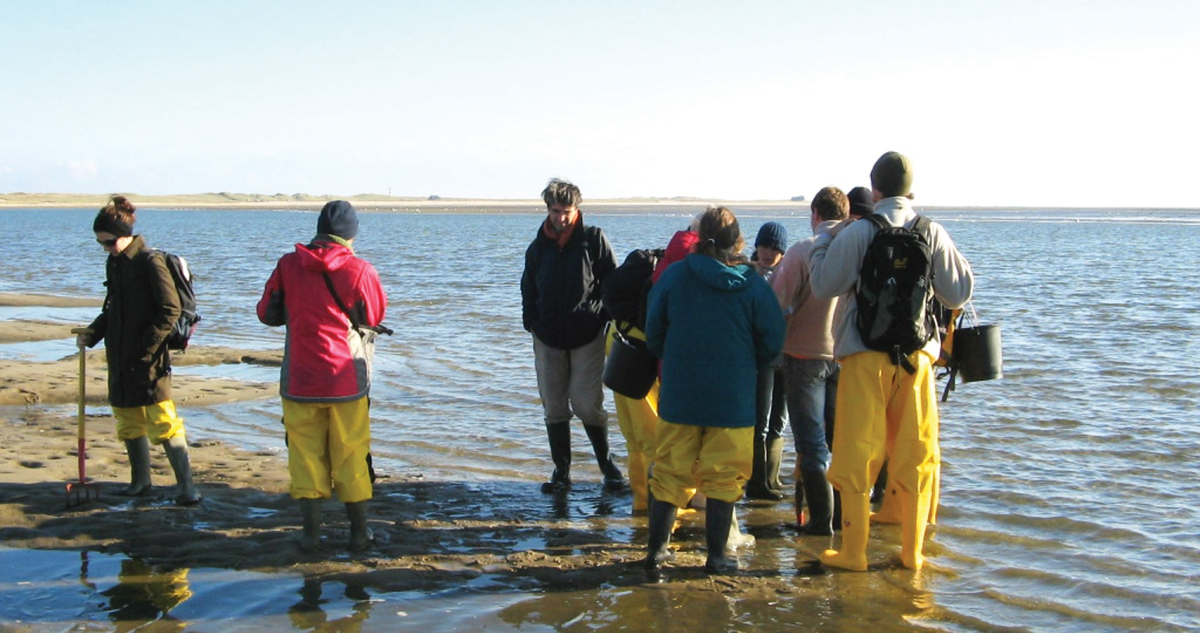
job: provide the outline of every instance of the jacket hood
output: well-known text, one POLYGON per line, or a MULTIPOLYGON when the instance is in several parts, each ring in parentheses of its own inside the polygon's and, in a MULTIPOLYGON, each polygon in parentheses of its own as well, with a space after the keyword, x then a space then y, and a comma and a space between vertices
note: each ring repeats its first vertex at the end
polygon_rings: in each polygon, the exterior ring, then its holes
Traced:
POLYGON ((742 264, 735 266, 728 266, 708 256, 697 254, 690 254, 685 261, 688 266, 704 284, 716 290, 729 291, 737 291, 743 289, 749 282, 754 272, 751 266, 747 264, 742 264))
POLYGON ((296 244, 295 251, 300 260, 302 267, 308 270, 319 271, 330 271, 337 270, 354 258, 353 251, 337 243, 317 240, 308 245, 296 244))

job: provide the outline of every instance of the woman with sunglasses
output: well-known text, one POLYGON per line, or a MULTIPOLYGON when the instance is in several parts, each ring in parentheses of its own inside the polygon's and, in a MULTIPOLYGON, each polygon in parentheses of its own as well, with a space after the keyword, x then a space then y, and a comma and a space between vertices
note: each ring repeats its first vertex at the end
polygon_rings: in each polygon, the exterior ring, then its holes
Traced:
POLYGON ((181 303, 172 277, 162 253, 149 248, 142 236, 133 234, 136 208, 123 196, 115 196, 98 213, 92 225, 96 240, 107 253, 106 280, 107 293, 101 314, 89 326, 91 333, 79 334, 79 342, 90 347, 104 340, 108 372, 108 396, 117 424, 118 437, 125 442, 131 469, 131 484, 116 493, 122 496, 140 497, 151 493, 150 444, 162 445, 174 472, 178 486, 175 502, 179 505, 196 505, 202 498, 193 483, 183 420, 177 415, 171 394, 170 359, 166 339, 181 312, 181 303))

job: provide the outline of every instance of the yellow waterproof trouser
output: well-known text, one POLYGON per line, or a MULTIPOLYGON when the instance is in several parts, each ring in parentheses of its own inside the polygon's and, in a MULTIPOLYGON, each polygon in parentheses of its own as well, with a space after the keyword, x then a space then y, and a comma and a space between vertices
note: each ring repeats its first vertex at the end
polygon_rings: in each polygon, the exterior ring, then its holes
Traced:
POLYGON ((698 484, 709 498, 732 503, 741 498, 753 465, 753 427, 731 428, 698 426, 673 423, 660 419, 658 427, 658 442, 650 488, 655 498, 683 509, 694 495, 698 484))
POLYGON ((124 441, 147 437, 152 444, 159 445, 184 432, 183 418, 179 417, 172 399, 151 405, 139 407, 111 407, 116 421, 118 438, 124 441))
MULTIPOLYGON (((633 509, 639 511, 647 509, 648 474, 653 463, 656 446, 656 431, 658 424, 657 407, 660 385, 656 380, 645 399, 637 400, 612 392, 620 430, 625 439, 628 455, 627 469, 631 489, 633 493, 633 509)), ((606 338, 606 354, 610 351, 614 337, 615 327, 610 327, 606 338)), ((644 341, 644 334, 636 328, 630 328, 628 336, 644 341)))
POLYGON ((871 351, 852 355, 843 360, 839 381, 832 459, 828 481, 844 495, 868 495, 884 460, 889 462, 889 484, 899 491, 902 534, 902 557, 906 566, 920 568, 925 526, 931 513, 933 486, 940 463, 940 450, 938 442, 939 421, 932 358, 924 352, 916 352, 908 358, 917 371, 911 375, 901 366, 892 364, 886 353, 871 351))
POLYGON ((370 424, 367 397, 352 401, 337 403, 304 403, 282 400, 285 427, 288 434, 288 464, 291 481, 290 494, 293 499, 325 499, 331 496, 334 487, 343 503, 353 503, 370 499, 373 495, 366 458, 370 450, 370 424))

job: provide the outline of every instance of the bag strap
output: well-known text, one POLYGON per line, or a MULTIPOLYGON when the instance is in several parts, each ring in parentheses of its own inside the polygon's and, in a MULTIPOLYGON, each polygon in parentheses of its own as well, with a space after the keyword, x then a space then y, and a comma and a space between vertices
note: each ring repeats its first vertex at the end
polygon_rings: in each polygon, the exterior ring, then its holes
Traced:
POLYGON ((344 314, 346 315, 353 327, 367 329, 380 334, 392 335, 394 331, 382 325, 371 326, 360 323, 346 306, 336 291, 331 278, 327 271, 321 271, 326 285, 335 302, 344 314))

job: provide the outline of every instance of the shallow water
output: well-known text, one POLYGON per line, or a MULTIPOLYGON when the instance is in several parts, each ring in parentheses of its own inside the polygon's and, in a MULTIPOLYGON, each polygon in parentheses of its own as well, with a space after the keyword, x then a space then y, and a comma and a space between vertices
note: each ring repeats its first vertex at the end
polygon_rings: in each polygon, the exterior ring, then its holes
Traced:
MULTIPOLYGON (((760 543, 745 559, 753 569, 774 569, 797 588, 798 594, 730 602, 719 593, 687 595, 679 605, 652 587, 596 587, 533 594, 484 576, 472 586, 361 597, 345 586, 324 586, 312 617, 333 621, 368 613, 370 630, 438 622, 461 628, 546 629, 616 627, 653 620, 672 630, 724 621, 731 628, 820 624, 851 630, 917 626, 943 630, 1185 630, 1200 627, 1200 532, 1194 500, 1200 492, 1200 437, 1194 432, 1200 384, 1200 319, 1193 294, 1200 283, 1200 213, 1183 211, 1059 210, 985 211, 937 210, 929 214, 945 224, 977 272, 976 307, 983 322, 1002 325, 1005 361, 1003 380, 961 385, 942 409, 943 476, 942 511, 929 549, 931 567, 917 574, 896 568, 865 574, 824 574, 810 565, 814 545, 786 528, 791 504, 739 510, 760 543)), ((377 266, 391 300, 387 321, 398 333, 378 344, 373 405, 376 464, 383 470, 484 486, 536 485, 549 471, 528 335, 520 329, 519 279, 523 253, 541 218, 533 214, 362 214, 357 251, 377 266)), ((154 245, 185 254, 195 271, 204 319, 194 343, 261 349, 281 347, 282 332, 259 325, 252 309, 276 260, 292 243, 309 239, 316 213, 276 211, 145 211, 138 226, 154 245)), ((38 264, 0 267, 0 291, 95 296, 102 294, 103 257, 89 230, 93 210, 12 210, 0 214, 18 240, 5 248, 8 260, 38 264)), ((256 629, 318 626, 275 608, 302 602, 303 578, 251 576, 256 590, 278 599, 219 616, 223 587, 197 591, 169 612, 182 620, 256 629)), ((218 437, 253 449, 282 450, 278 401, 267 400, 185 412, 192 435, 218 437)), ((73 584, 77 578, 47 561, 46 572, 21 591, 47 592, 26 622, 104 621, 111 610, 73 584), (49 605, 73 601, 69 614, 49 605)), ((597 523, 625 542, 638 538, 626 506, 606 509, 585 490, 600 480, 577 432, 577 478, 585 484, 564 515, 555 515, 532 493, 524 503, 550 520, 597 523)), ((588 214, 587 221, 604 227, 619 256, 634 248, 664 245, 691 213, 588 214)), ((807 232, 807 210, 736 209, 748 235, 768 219, 783 221, 793 242, 807 232)), ((69 340, 57 346, 0 346, 4 358, 73 353, 69 340)), ((236 575, 218 570, 190 570, 193 588, 236 575)), ((275 372, 242 369, 239 378, 270 380, 275 372)), ((69 322, 80 317, 73 311, 43 313, 69 322)), ((102 577, 114 578, 121 561, 111 560, 102 577)), ((515 549, 538 549, 537 539, 512 544, 515 549)), ((229 369, 179 369, 228 375, 229 369)))

